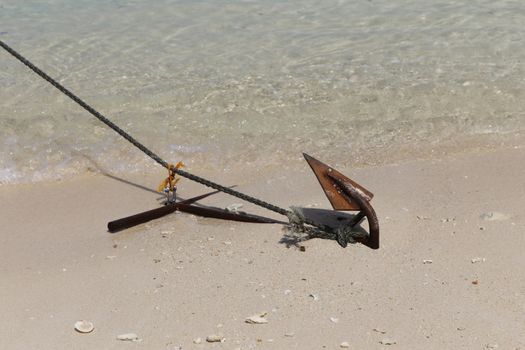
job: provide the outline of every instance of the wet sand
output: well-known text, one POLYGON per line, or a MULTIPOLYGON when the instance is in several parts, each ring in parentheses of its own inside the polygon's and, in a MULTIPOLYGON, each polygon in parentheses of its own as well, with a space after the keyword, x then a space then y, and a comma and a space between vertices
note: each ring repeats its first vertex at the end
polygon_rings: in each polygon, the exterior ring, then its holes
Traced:
MULTIPOLYGON (((281 243, 286 232, 278 225, 236 223, 200 218, 180 213, 115 234, 106 232, 107 221, 159 206, 158 195, 139 187, 155 188, 161 176, 121 178, 129 183, 96 173, 69 181, 31 185, 1 186, 0 219, 0 264, 2 272, 0 335, 2 349, 204 349, 209 348, 232 349, 337 349, 345 341, 353 349, 481 349, 486 348, 525 349, 525 280, 523 272, 525 246, 523 205, 525 201, 525 155, 523 146, 373 167, 340 170, 375 193, 373 203, 381 223, 381 250, 373 251, 359 244, 343 249, 334 241, 316 239, 300 242, 306 251, 281 243), (73 329, 76 320, 90 320, 95 326, 94 332, 82 335, 73 329), (245 317, 266 312, 267 324, 246 324, 245 317), (141 341, 131 342, 116 340, 117 335, 135 332, 141 341), (224 343, 207 343, 207 335, 223 334, 224 343)), ((239 184, 239 190, 282 206, 299 205, 329 208, 329 204, 305 162, 303 168, 267 171, 263 174, 198 174, 226 184, 239 184)), ((204 187, 183 179, 178 193, 185 198, 205 192, 204 187)), ((241 202, 235 198, 217 194, 202 203, 224 206, 241 202)), ((247 204, 241 209, 265 215, 247 204)))

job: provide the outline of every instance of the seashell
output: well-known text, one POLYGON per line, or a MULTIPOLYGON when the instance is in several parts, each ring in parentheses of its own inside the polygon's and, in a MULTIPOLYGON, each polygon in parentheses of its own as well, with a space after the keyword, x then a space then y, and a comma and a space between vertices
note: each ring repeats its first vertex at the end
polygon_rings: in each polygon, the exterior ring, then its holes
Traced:
POLYGON ((212 342, 221 342, 221 343, 225 341, 225 337, 221 334, 211 334, 213 335, 209 335, 206 339, 206 341, 211 343, 212 342))
POLYGON ((268 320, 264 317, 268 314, 265 312, 260 314, 251 316, 245 319, 245 322, 249 324, 264 324, 268 323, 268 320))
POLYGON ((480 217, 482 220, 489 221, 503 221, 507 220, 511 218, 511 215, 499 212, 488 212, 480 215, 480 217))
POLYGON ((94 330, 94 326, 92 322, 82 320, 75 322, 74 327, 77 332, 82 333, 89 333, 93 331, 94 330))
POLYGON ((134 333, 125 333, 127 334, 122 334, 117 336, 117 340, 126 341, 139 341, 138 335, 134 333))

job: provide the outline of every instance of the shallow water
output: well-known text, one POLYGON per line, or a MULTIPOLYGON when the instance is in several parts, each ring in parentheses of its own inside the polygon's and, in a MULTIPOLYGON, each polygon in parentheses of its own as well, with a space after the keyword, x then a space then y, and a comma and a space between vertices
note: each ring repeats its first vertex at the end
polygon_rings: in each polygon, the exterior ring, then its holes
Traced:
MULTIPOLYGON (((461 145, 463 140, 503 139, 525 130, 525 29, 525 3, 518 1, 330 1, 196 1, 142 0, 128 1, 62 0, 36 1, 0 0, 0 38, 168 161, 184 160, 190 168, 223 171, 248 167, 290 166, 301 160, 301 152, 308 152, 333 165, 348 165, 371 162, 388 162, 403 152, 405 159, 434 148, 461 145)), ((0 53, 0 183, 16 183, 58 179, 96 169, 117 174, 154 171, 156 164, 5 52, 0 53)))

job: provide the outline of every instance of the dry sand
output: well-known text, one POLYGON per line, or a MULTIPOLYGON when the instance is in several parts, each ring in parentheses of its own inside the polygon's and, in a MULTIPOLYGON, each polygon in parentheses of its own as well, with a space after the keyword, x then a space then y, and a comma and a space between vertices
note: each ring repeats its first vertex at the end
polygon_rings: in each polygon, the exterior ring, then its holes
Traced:
MULTIPOLYGON (((525 349, 525 275, 523 271, 525 244, 525 148, 508 148, 487 152, 453 155, 438 159, 359 169, 339 169, 377 194, 373 201, 382 228, 381 249, 376 251, 357 244, 342 250, 334 241, 314 239, 300 243, 306 250, 280 243, 285 233, 281 226, 235 223, 197 217, 179 213, 114 235, 106 232, 107 221, 158 206, 158 195, 136 186, 99 174, 57 183, 0 187, 0 209, 2 286, 0 290, 0 349, 252 349, 337 349, 346 341, 351 349, 525 349), (76 320, 90 320, 96 329, 90 334, 80 334, 73 329, 76 320), (265 312, 268 324, 246 324, 245 317, 265 312), (141 339, 135 342, 116 340, 117 335, 134 332, 141 339), (224 343, 207 343, 206 336, 222 333, 224 343)), ((241 190, 283 206, 310 205, 327 208, 329 204, 305 162, 304 169, 285 171, 273 170, 260 175, 200 174, 224 183, 224 175, 241 190)), ((179 195, 187 197, 205 192, 204 188, 183 179, 179 195)), ((213 205, 239 203, 233 196, 217 195, 204 201, 213 205)), ((124 179, 138 185, 154 188, 158 179, 148 178, 124 179)), ((250 204, 242 208, 252 212, 250 204)))

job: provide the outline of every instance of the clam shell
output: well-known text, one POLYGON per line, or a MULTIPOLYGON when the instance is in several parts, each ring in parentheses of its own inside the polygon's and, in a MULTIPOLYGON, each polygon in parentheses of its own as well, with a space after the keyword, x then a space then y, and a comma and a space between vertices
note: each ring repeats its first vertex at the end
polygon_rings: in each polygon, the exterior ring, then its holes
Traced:
POLYGON ((94 330, 94 326, 92 322, 87 321, 83 320, 79 320, 81 321, 77 321, 74 325, 75 330, 80 333, 89 333, 93 331, 94 330))

